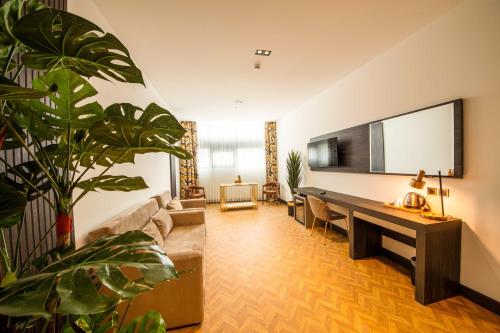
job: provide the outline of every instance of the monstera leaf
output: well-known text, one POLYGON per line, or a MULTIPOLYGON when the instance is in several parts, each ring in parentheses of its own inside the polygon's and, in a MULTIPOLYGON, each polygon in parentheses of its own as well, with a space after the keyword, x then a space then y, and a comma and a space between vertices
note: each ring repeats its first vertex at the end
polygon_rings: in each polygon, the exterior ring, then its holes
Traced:
POLYGON ((89 77, 93 76, 105 79, 111 78, 121 82, 138 83, 144 84, 141 72, 135 65, 124 45, 113 35, 108 33, 104 34, 101 28, 89 21, 68 12, 47 8, 25 16, 16 23, 13 30, 16 38, 35 51, 23 55, 22 60, 27 67, 39 70, 47 70, 62 66, 70 69, 81 75, 89 77))
POLYGON ((148 105, 145 110, 128 103, 116 103, 104 109, 107 117, 111 122, 116 119, 118 120, 125 119, 137 124, 140 126, 150 126, 159 132, 158 134, 162 139, 171 144, 178 142, 182 138, 186 131, 173 115, 167 110, 154 103, 148 105))
MULTIPOLYGON (((128 154, 126 157, 121 150, 113 149, 108 145, 99 142, 93 139, 90 135, 86 134, 83 140, 76 142, 72 142, 69 168, 70 170, 79 172, 78 167, 92 168, 95 165, 110 167, 115 163, 133 163, 135 154, 128 154)), ((61 167, 66 167, 67 163, 68 149, 66 142, 61 141, 60 143, 47 145, 42 151, 37 152, 37 155, 44 153, 51 158, 54 165, 61 167)))
POLYGON ((0 75, 0 100, 7 101, 0 110, 2 116, 0 119, 0 148, 5 149, 14 149, 24 147, 12 130, 12 126, 18 135, 26 142, 26 136, 23 129, 27 129, 32 135, 39 136, 45 140, 51 140, 53 136, 46 125, 35 111, 31 109, 28 99, 38 99, 48 96, 57 90, 57 86, 51 86, 49 90, 41 91, 34 89, 20 87, 14 82, 0 75))
POLYGON ((102 313, 90 315, 81 315, 74 319, 72 323, 66 323, 64 328, 63 333, 79 333, 83 332, 88 333, 104 333, 111 332, 110 328, 115 328, 120 321, 118 317, 118 311, 115 309, 109 309, 111 310, 102 313), (75 325, 78 329, 78 331, 75 330, 75 325))
MULTIPOLYGON (((19 148, 23 147, 17 136, 12 132, 10 127, 8 127, 6 123, 0 120, 0 128, 3 128, 0 132, 0 148, 3 150, 10 150, 19 148)), ((26 135, 23 130, 19 125, 13 123, 11 124, 15 130, 24 141, 26 141, 26 135)))
POLYGON ((46 6, 39 1, 35 0, 25 1, 27 0, 9 0, 4 3, 0 8, 0 49, 6 48, 14 45, 17 39, 14 35, 13 31, 13 27, 17 21, 19 21, 23 15, 31 13, 41 9, 46 8, 46 6))
POLYGON ((108 147, 107 156, 113 157, 120 156, 119 163, 133 162, 136 154, 144 154, 152 152, 161 152, 168 153, 183 159, 187 159, 192 158, 191 154, 183 149, 174 145, 183 135, 185 131, 172 114, 168 111, 155 104, 151 104, 144 110, 138 107, 128 104, 115 104, 105 109, 106 120, 95 123, 89 131, 91 137, 96 141, 108 147))
MULTIPOLYGON (((136 154, 144 154, 152 152, 160 152, 172 154, 182 159, 193 158, 190 154, 180 147, 174 145, 186 132, 171 113, 155 104, 151 104, 144 110, 130 104, 114 104, 104 110, 105 120, 95 123, 80 141, 75 141, 73 146, 69 149, 72 153, 71 159, 74 166, 77 161, 81 166, 88 167, 95 165, 110 166, 114 163, 134 163, 136 154)), ((45 149, 49 155, 53 157, 57 165, 64 165, 68 149, 65 142, 49 146, 45 149)))
MULTIPOLYGON (((3 69, 5 67, 10 55, 14 55, 17 53, 25 51, 23 45, 19 45, 16 38, 13 33, 13 25, 24 15, 45 8, 47 6, 36 0, 32 0, 28 1, 24 0, 8 0, 0 8, 0 65, 3 69)), ((12 56, 7 72, 9 72, 18 66, 12 56)))
MULTIPOLYGON (((113 158, 105 157, 109 150, 109 146, 99 143, 94 140, 86 133, 84 139, 80 141, 73 141, 70 149, 71 153, 70 160, 70 170, 77 170, 77 165, 85 167, 92 167, 93 165, 112 166, 112 159, 119 159, 118 155, 113 158)), ((43 152, 47 154, 52 159, 54 164, 60 167, 65 167, 67 163, 68 146, 67 146, 66 142, 61 142, 57 144, 50 144, 43 148, 43 152)), ((42 154, 40 150, 37 154, 42 154)), ((111 156, 110 152, 108 155, 111 156)))
MULTIPOLYGON (((166 325, 160 313, 153 311, 149 311, 142 316, 136 317, 129 323, 120 327, 116 331, 119 321, 116 317, 117 311, 103 314, 80 316, 73 324, 86 333, 103 333, 110 332, 113 327, 116 333, 164 333, 166 330, 166 325)), ((78 333, 68 324, 63 333, 78 333)))
POLYGON ((104 115, 101 105, 95 101, 84 104, 85 100, 96 95, 97 91, 87 81, 77 74, 68 69, 61 68, 47 73, 44 75, 33 80, 33 87, 40 90, 45 90, 53 86, 58 86, 57 94, 54 94, 49 97, 55 106, 52 107, 40 101, 31 101, 32 106, 52 129, 64 135, 69 128, 73 131, 83 129, 88 129, 94 122, 104 119, 104 115))
POLYGON ((29 161, 16 165, 0 175, 4 182, 15 188, 18 192, 24 193, 26 200, 31 201, 50 191, 51 185, 45 173, 42 171, 37 163, 33 161, 29 161), (33 188, 34 185, 37 188, 33 188))
POLYGON ((75 156, 79 161, 81 166, 87 167, 91 167, 94 165, 98 165, 107 167, 117 162, 120 163, 134 163, 133 154, 131 159, 127 160, 120 151, 114 150, 108 145, 101 143, 97 141, 89 135, 82 141, 78 144, 77 144, 74 151, 76 156, 75 156))
POLYGON ((92 138, 108 147, 105 154, 105 158, 114 159, 114 163, 133 163, 137 154, 156 153, 161 152, 171 154, 182 159, 187 159, 192 158, 191 154, 182 148, 171 144, 161 138, 161 132, 147 125, 141 127, 134 123, 129 121, 116 120, 113 122, 101 122, 94 125, 90 130, 90 134, 92 138))
POLYGON ((48 96, 53 92, 49 91, 40 91, 35 89, 25 88, 17 86, 12 85, 0 84, 0 100, 10 100, 33 99, 40 99, 44 97, 48 96))
POLYGON ((12 282, 0 291, 0 314, 15 317, 31 316, 49 318, 55 313, 80 315, 102 313, 114 308, 118 303, 151 289, 152 285, 161 281, 177 278, 178 274, 170 260, 152 239, 141 231, 131 231, 124 234, 107 236, 90 243, 83 247, 70 253, 50 264, 36 274, 12 282), (143 279, 138 282, 130 280, 119 270, 121 266, 135 267, 143 273, 143 279), (106 296, 101 292, 97 283, 91 279, 96 279, 111 291, 111 296, 106 296))
POLYGON ((16 68, 18 64, 16 62, 14 58, 12 57, 9 62, 9 58, 11 53, 10 51, 10 47, 6 47, 4 48, 0 48, 0 68, 4 69, 7 65, 7 61, 9 63, 8 66, 5 71, 5 74, 9 73, 16 68))
POLYGON ((138 190, 147 189, 148 187, 144 181, 143 177, 132 177, 122 176, 105 175, 103 176, 95 177, 78 183, 76 187, 86 190, 94 191, 100 189, 106 191, 119 191, 128 192, 138 190))
POLYGON ((137 317, 131 322, 127 325, 121 328, 117 333, 162 333, 166 331, 166 325, 163 319, 159 313, 155 311, 149 311, 143 316, 137 317))
POLYGON ((26 197, 13 186, 5 182, 4 179, 0 179, 0 194, 1 192, 0 201, 0 228, 8 228, 20 222, 21 219, 26 206, 26 197))
MULTIPOLYGON (((16 125, 23 129, 27 130, 31 136, 35 136, 43 141, 51 140, 55 139, 55 134, 49 126, 46 119, 42 118, 43 115, 34 107, 30 101, 22 100, 18 101, 10 101, 6 104, 6 108, 11 110, 9 113, 13 115, 12 119, 13 125, 16 125)), ((18 131, 21 135, 25 133, 18 131)))
POLYGON ((28 88, 21 87, 15 82, 5 77, 0 75, 0 100, 11 100, 34 99, 40 99, 50 95, 52 93, 57 90, 57 86, 50 86, 46 89, 40 90, 28 88))

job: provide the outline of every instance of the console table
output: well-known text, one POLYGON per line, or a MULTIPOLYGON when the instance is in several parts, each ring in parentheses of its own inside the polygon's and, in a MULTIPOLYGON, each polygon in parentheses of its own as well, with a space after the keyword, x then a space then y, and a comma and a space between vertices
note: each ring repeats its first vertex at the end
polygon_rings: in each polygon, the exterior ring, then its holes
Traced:
MULTIPOLYGON (((380 219, 391 224, 415 230, 416 238, 414 242, 416 249, 415 299, 422 304, 428 304, 458 295, 460 272, 461 230, 461 220, 457 219, 446 221, 437 221, 421 218, 418 214, 394 209, 387 207, 381 202, 368 199, 320 189, 312 187, 296 188, 297 192, 304 196, 314 196, 326 201, 348 209, 349 233, 349 256, 353 259, 357 259, 380 255, 382 247, 382 227, 355 216, 356 215, 365 215, 380 219)), ((306 199, 306 228, 311 225, 307 222, 312 220, 312 213, 308 202, 306 199)))
POLYGON ((227 184, 220 184, 220 208, 222 212, 226 211, 230 209, 251 208, 258 208, 258 187, 257 183, 231 183, 227 184), (248 187, 250 190, 250 194, 251 200, 242 202, 227 202, 227 189, 231 187, 248 187))

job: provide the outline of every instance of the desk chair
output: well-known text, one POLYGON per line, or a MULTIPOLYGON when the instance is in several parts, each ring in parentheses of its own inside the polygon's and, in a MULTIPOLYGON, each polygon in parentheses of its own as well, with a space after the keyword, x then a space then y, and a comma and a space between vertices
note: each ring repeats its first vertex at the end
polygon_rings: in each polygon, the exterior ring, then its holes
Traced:
POLYGON ((204 187, 200 186, 192 185, 190 185, 186 187, 185 192, 186 199, 198 199, 205 198, 205 192, 204 187))
POLYGON ((262 185, 262 192, 263 206, 265 201, 270 199, 272 202, 277 201, 279 200, 280 196, 280 186, 278 182, 269 182, 262 185))
POLYGON ((345 220, 347 231, 348 229, 348 224, 347 217, 340 213, 330 210, 324 201, 317 198, 313 196, 308 196, 307 199, 309 202, 312 212, 314 216, 313 222, 311 230, 311 236, 313 235, 316 218, 325 222, 325 226, 323 244, 326 244, 326 234, 328 225, 333 225, 333 221, 340 220, 345 220))

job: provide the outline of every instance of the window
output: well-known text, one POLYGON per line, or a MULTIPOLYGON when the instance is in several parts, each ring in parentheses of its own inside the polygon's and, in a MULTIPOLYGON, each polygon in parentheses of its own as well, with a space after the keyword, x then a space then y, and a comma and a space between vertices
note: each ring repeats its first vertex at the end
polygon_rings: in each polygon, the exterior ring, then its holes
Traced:
POLYGON ((235 163, 234 156, 234 152, 232 151, 213 151, 211 155, 212 157, 211 168, 234 168, 235 163))
MULTIPOLYGON (((245 182, 256 182, 261 185, 265 182, 265 159, 264 136, 264 123, 258 122, 233 123, 209 122, 198 122, 198 138, 199 142, 198 161, 200 184, 205 187, 208 202, 215 202, 219 200, 219 184, 224 183, 231 183, 239 174, 245 182)), ((235 201, 245 199, 247 195, 244 190, 235 189, 229 198, 235 201)))

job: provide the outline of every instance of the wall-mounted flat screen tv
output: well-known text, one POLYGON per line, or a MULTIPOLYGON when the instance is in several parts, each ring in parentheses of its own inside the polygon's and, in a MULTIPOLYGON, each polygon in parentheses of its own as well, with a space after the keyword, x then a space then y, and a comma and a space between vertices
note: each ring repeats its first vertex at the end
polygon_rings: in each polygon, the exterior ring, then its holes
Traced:
POLYGON ((309 167, 315 168, 319 168, 338 167, 338 148, 337 137, 327 139, 308 143, 308 163, 309 167))

